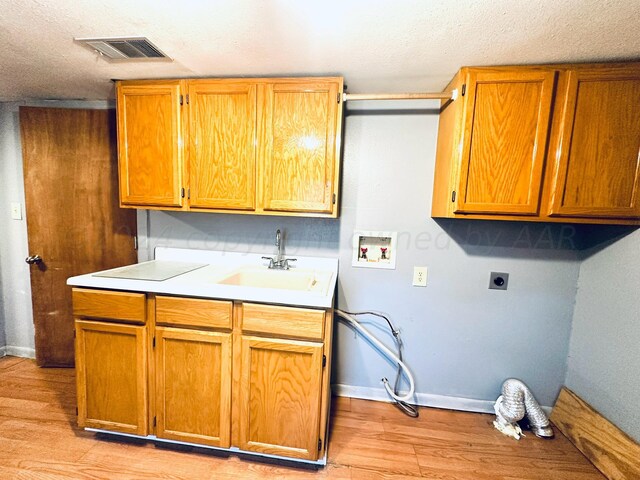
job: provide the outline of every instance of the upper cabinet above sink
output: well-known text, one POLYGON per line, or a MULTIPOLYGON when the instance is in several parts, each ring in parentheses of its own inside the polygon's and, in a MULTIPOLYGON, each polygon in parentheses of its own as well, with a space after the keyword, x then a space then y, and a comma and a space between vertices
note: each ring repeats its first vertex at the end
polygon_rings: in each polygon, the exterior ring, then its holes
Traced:
POLYGON ((222 79, 121 81, 116 83, 121 206, 133 208, 330 217, 338 217, 343 78, 339 77, 312 78, 222 79))
POLYGON ((432 217, 492 219, 580 223, 640 224, 640 64, 600 64, 462 68, 446 89, 456 88, 464 95, 452 102, 443 102, 440 120, 432 210, 432 217))

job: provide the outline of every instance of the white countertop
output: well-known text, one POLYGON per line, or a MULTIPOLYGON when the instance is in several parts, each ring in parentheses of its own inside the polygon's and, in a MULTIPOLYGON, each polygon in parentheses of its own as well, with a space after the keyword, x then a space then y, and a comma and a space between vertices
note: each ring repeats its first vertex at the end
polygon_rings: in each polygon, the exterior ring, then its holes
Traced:
POLYGON ((310 271, 331 276, 326 288, 321 291, 290 290, 286 289, 242 286, 217 283, 243 268, 250 267, 267 269, 268 261, 263 260, 261 256, 273 256, 262 254, 234 253, 206 250, 199 250, 157 247, 152 267, 154 271, 163 270, 175 270, 177 262, 207 265, 160 281, 129 278, 116 278, 94 275, 122 271, 123 267, 69 278, 66 283, 70 286, 154 293, 221 299, 238 300, 301 306, 328 308, 332 307, 338 269, 338 260, 333 258, 303 257, 296 256, 297 261, 292 264, 290 272, 310 271))

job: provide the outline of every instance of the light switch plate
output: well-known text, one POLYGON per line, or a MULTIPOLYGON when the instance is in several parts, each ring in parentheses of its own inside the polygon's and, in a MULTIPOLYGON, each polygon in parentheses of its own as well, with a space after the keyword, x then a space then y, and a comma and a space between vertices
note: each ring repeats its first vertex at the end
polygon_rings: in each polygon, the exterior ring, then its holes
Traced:
POLYGON ((11 202, 10 206, 11 210, 11 218, 15 220, 21 220, 23 219, 22 214, 22 208, 21 203, 15 202, 11 202))

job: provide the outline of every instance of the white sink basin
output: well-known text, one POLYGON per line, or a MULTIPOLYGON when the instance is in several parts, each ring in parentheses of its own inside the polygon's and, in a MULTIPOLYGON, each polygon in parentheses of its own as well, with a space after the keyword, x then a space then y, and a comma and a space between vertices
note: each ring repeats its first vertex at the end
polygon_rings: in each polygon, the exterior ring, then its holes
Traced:
POLYGON ((263 267, 244 267, 231 274, 217 283, 228 285, 298 291, 310 292, 325 295, 332 277, 332 273, 320 271, 304 269, 278 270, 270 269, 263 267))

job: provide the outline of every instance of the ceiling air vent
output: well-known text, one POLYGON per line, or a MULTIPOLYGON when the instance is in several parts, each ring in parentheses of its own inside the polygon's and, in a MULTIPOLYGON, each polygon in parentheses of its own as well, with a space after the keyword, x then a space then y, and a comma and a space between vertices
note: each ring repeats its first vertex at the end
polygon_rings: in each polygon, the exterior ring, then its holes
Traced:
POLYGON ((97 52, 101 55, 114 60, 160 59, 171 59, 153 44, 146 37, 118 37, 114 38, 77 38, 74 40, 97 52))

